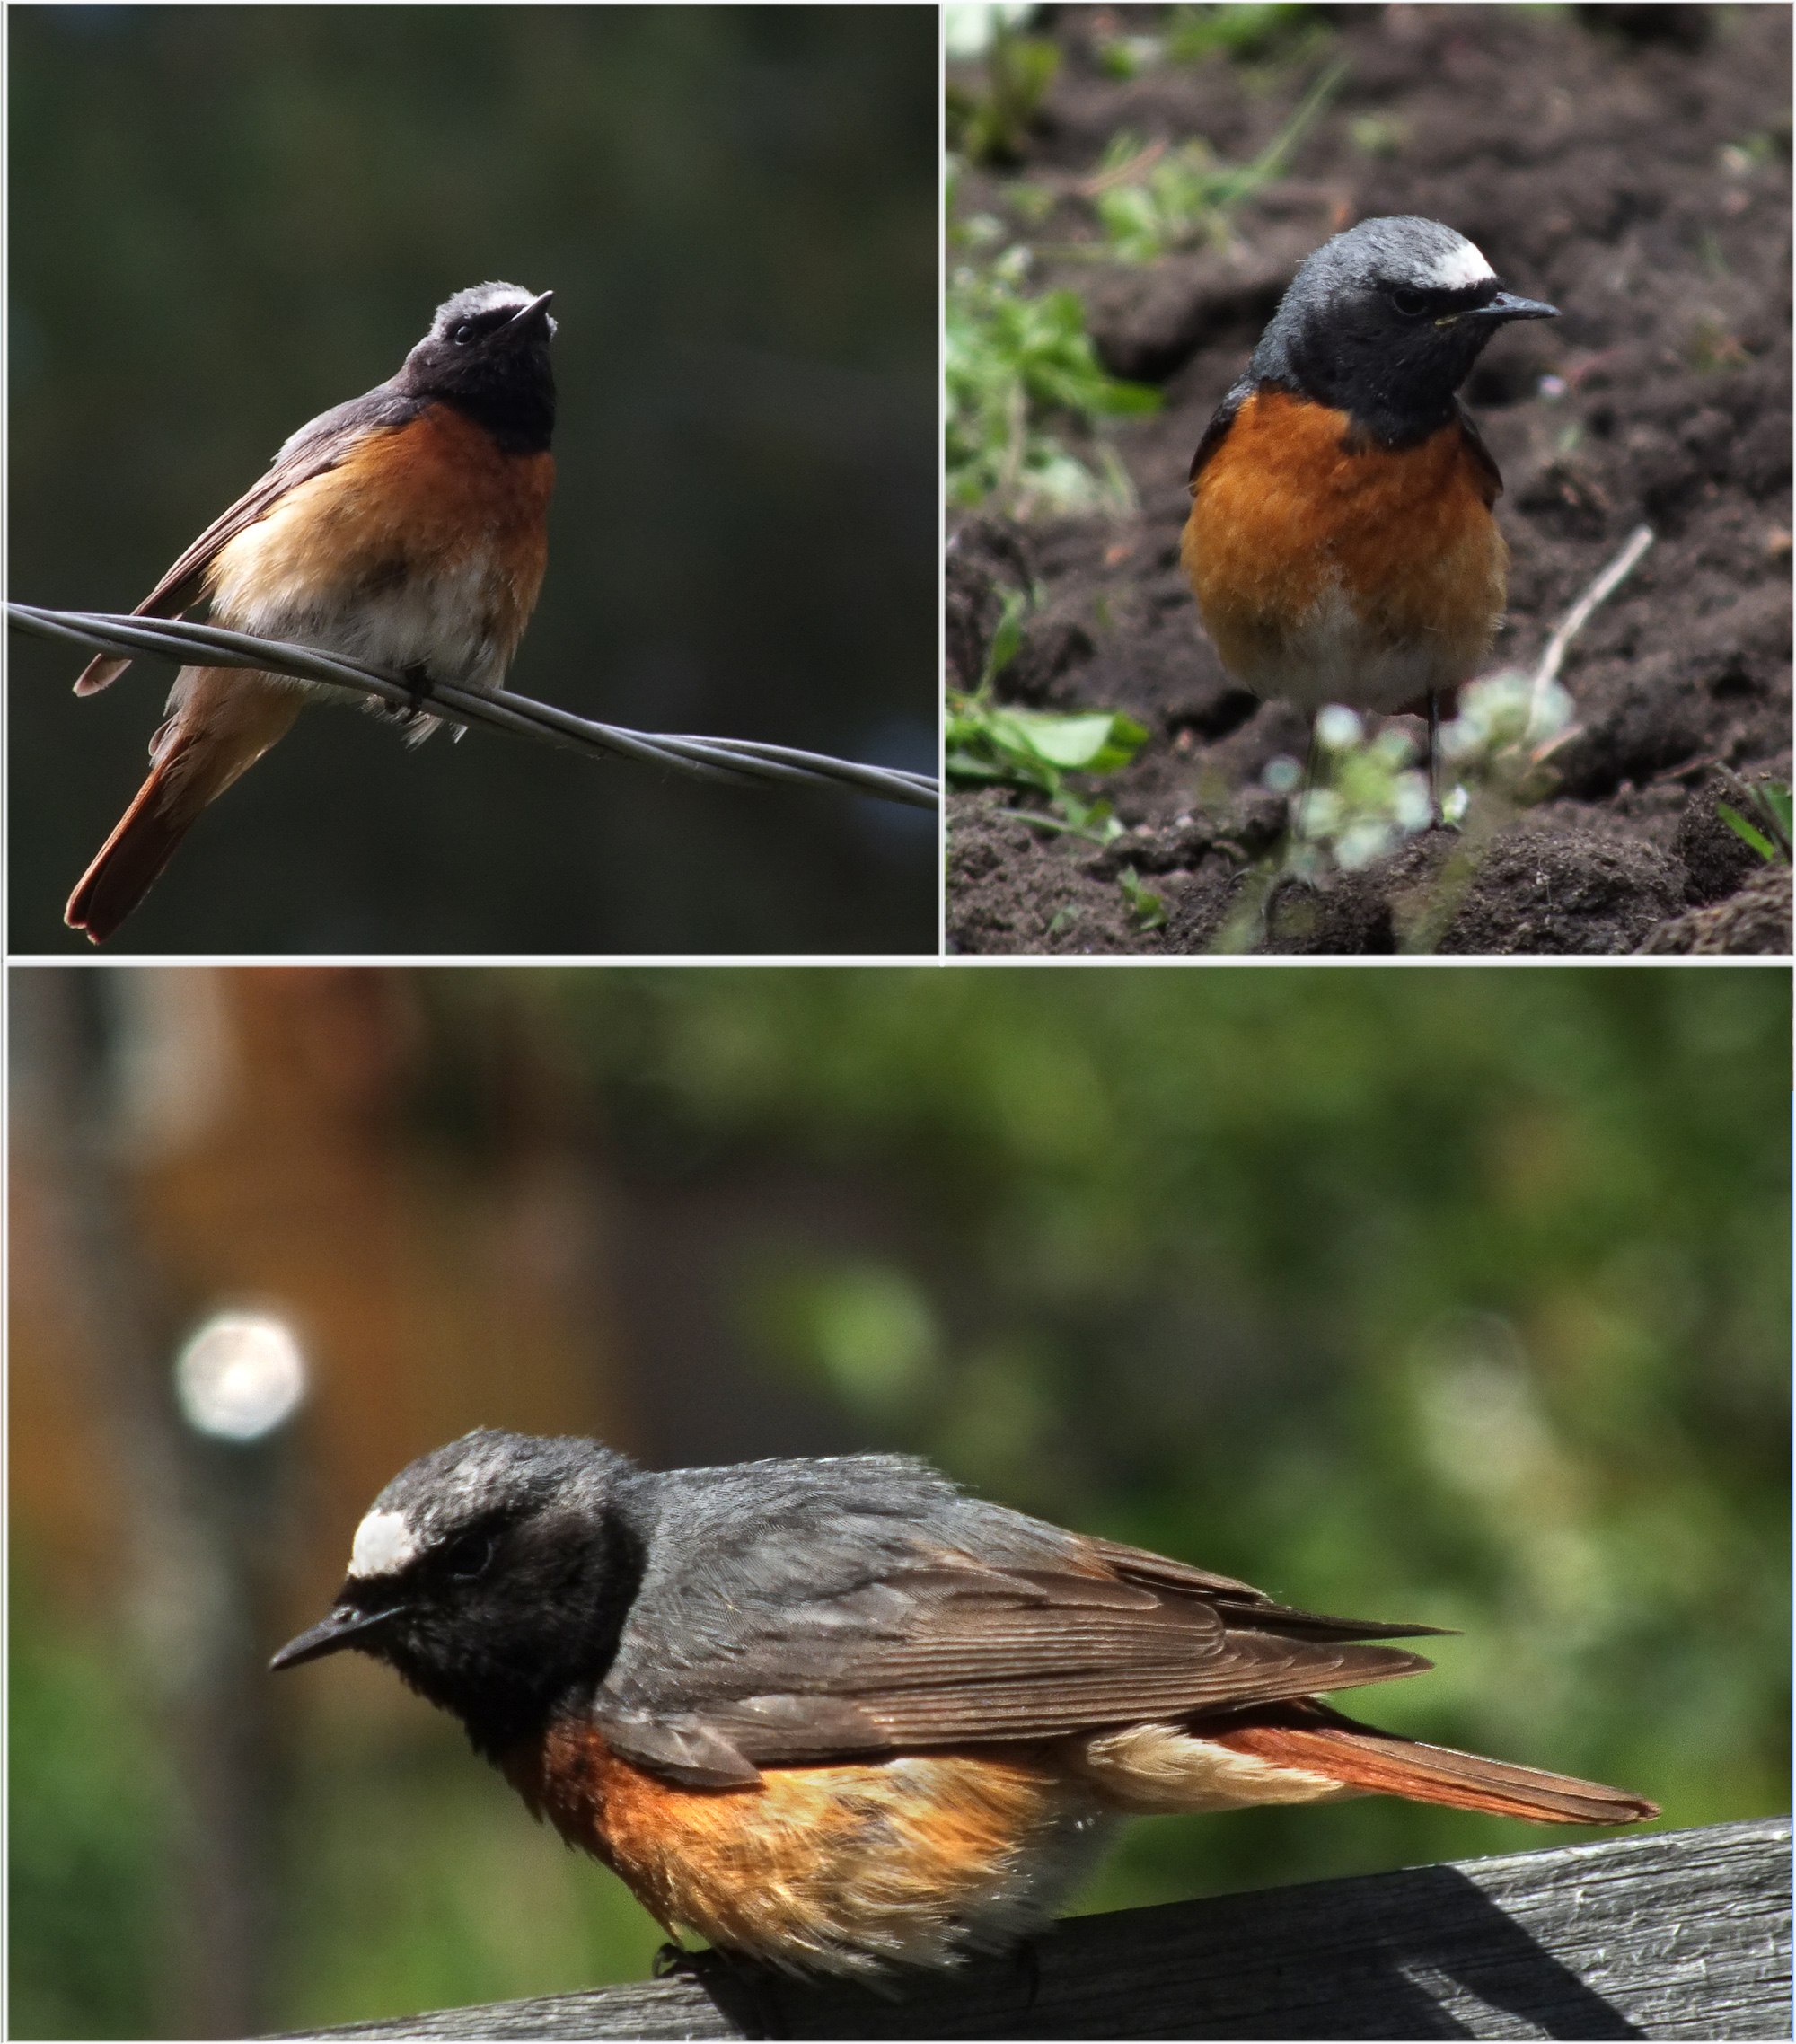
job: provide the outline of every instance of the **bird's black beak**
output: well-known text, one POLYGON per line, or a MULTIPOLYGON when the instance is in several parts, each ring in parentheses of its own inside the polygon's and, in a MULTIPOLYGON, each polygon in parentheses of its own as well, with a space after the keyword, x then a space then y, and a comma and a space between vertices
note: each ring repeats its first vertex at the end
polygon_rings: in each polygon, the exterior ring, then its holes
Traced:
POLYGON ((522 328, 534 320, 549 325, 547 311, 555 293, 551 290, 543 293, 519 310, 508 324, 509 328, 522 328))
POLYGON ((272 1658, 269 1670, 277 1672, 360 1643, 362 1634, 398 1615, 404 1606, 391 1606, 369 1612, 339 1603, 322 1621, 294 1638, 272 1658))
POLYGON ((1513 320, 1554 318, 1560 316, 1557 308, 1542 302, 1531 301, 1501 290, 1489 303, 1463 316, 1501 322, 1513 320))

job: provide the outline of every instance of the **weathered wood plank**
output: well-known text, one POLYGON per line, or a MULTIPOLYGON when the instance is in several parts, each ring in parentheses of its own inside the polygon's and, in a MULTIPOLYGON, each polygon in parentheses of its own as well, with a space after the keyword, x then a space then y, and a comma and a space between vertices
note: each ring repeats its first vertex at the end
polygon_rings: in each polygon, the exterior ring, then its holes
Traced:
POLYGON ((697 1983, 684 1978, 446 2012, 312 2034, 365 2038, 987 2038, 1360 2039, 1548 2038, 1758 2039, 1791 2036, 1791 1824, 1780 1818, 1673 1832, 1070 1920, 1037 1943, 1034 1967, 986 1965, 927 1982, 894 1999, 835 1987, 799 1986, 752 1971, 697 1983))

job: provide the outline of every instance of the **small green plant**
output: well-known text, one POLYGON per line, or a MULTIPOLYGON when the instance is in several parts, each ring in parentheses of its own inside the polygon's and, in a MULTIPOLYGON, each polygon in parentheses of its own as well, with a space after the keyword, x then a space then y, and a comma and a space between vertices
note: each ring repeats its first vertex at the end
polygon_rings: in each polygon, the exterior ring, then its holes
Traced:
POLYGON ((1145 885, 1132 865, 1124 868, 1119 876, 1119 883, 1137 929, 1145 933, 1166 925, 1167 915, 1162 897, 1145 885))
POLYGON ((978 90, 951 77, 945 93, 949 146, 973 161, 987 164, 1013 163, 1020 159, 1027 132, 1059 69, 1061 52, 1052 40, 1017 32, 1017 24, 1032 12, 1027 6, 958 4, 945 9, 944 40, 950 62, 982 58, 984 79, 978 90))
POLYGON ((1062 290, 1031 298, 1023 287, 1029 269, 1028 251, 1016 246, 986 269, 971 260, 956 266, 948 281, 946 315, 946 471, 949 501, 968 507, 988 503, 1019 519, 1035 514, 1124 513, 1134 505, 1132 488, 1113 450, 1100 446, 1094 469, 1070 452, 1048 426, 1060 418, 1088 426, 1101 418, 1145 414, 1158 408, 1158 392, 1106 375, 1086 332, 1083 304, 1073 292, 1062 290))
POLYGON ((1131 79, 1158 65, 1165 54, 1164 40, 1158 36, 1136 34, 1114 37, 1101 44, 1098 52, 1100 66, 1108 76, 1123 80, 1131 79))
POLYGON ((984 703, 974 698, 951 695, 947 715, 946 762, 949 778, 964 785, 1000 783, 1047 795, 1052 813, 1019 812, 1022 819, 1039 828, 1071 833, 1103 846, 1121 833, 1107 800, 1084 801, 1063 785, 1068 772, 1105 775, 1129 764, 1149 736, 1144 727, 1121 712, 1104 710, 1062 713, 984 703))
POLYGON ((1401 117, 1368 113, 1353 118, 1348 124, 1349 137, 1354 147, 1363 154, 1375 159, 1388 159, 1399 155, 1411 139, 1410 123, 1401 117))
MULTIPOLYGON (((1499 830, 1552 790, 1552 755, 1578 735, 1573 700, 1556 679, 1567 650, 1591 616, 1635 568, 1653 542, 1652 530, 1641 525, 1588 586, 1554 630, 1532 673, 1509 667, 1459 689, 1457 714, 1438 732, 1437 777, 1448 784, 1440 802, 1441 820, 1458 828, 1459 840, 1425 897, 1395 911, 1400 947, 1407 952, 1431 952, 1442 939, 1475 876, 1478 863, 1499 830)), ((1360 715, 1345 706, 1330 705, 1316 717, 1312 751, 1313 785, 1299 791, 1302 769, 1284 755, 1269 762, 1262 781, 1292 803, 1288 831, 1269 853, 1248 868, 1234 907, 1210 948, 1222 953, 1253 950, 1264 941, 1272 901, 1288 877, 1314 878, 1332 868, 1346 871, 1369 865, 1430 827, 1435 811, 1425 776, 1414 768, 1410 740, 1390 727, 1368 742, 1360 715)), ((1789 795, 1784 789, 1783 816, 1787 847, 1789 795)))
MULTIPOLYGON (((1431 826, 1433 814, 1427 777, 1417 766, 1413 744, 1400 729, 1388 726, 1369 739, 1358 712, 1334 704, 1317 713, 1313 753, 1314 784, 1304 791, 1298 761, 1283 755, 1268 763, 1263 784, 1292 801, 1289 829, 1277 846, 1250 870, 1235 908, 1211 947, 1219 952, 1251 951, 1263 942, 1272 901, 1287 877, 1316 878, 1329 870, 1356 871, 1378 861, 1431 826)), ((1431 950, 1452 917, 1489 840, 1501 824, 1549 790, 1546 755, 1572 734, 1572 700, 1554 681, 1510 669, 1461 689, 1458 715, 1438 734, 1441 768, 1450 783, 1440 806, 1446 821, 1462 825, 1462 839, 1435 894, 1409 917, 1402 931, 1404 950, 1431 950)))
POLYGON ((1543 800, 1554 784, 1548 756, 1572 736, 1576 710, 1571 696, 1557 682, 1515 669, 1505 669, 1460 690, 1458 715, 1439 732, 1439 752, 1448 777, 1458 782, 1445 796, 1442 806, 1449 822, 1463 819, 1475 790, 1495 794, 1515 809, 1543 800))
POLYGON ((1048 797, 1049 812, 1018 811, 1019 818, 1037 828, 1075 834, 1102 846, 1114 841, 1121 830, 1107 799, 1087 802, 1064 785, 1067 773, 1107 774, 1129 764, 1149 736, 1144 727, 1119 711, 1061 712, 1036 710, 994 702, 993 684, 1020 648, 1027 597, 1010 591, 991 643, 979 685, 972 693, 948 692, 945 764, 950 779, 964 786, 999 784, 1033 790, 1048 797))
POLYGON ((1722 821, 1766 863, 1789 865, 1792 861, 1792 797, 1789 783, 1767 780, 1744 789, 1743 803, 1755 812, 1755 821, 1732 806, 1718 800, 1715 810, 1722 821))
POLYGON ((1238 4, 1210 5, 1184 4, 1173 8, 1163 40, 1167 56, 1175 62, 1194 63, 1219 53, 1235 60, 1258 60, 1281 53, 1309 35, 1319 11, 1306 4, 1238 4))
MULTIPOLYGON (((1408 737, 1397 727, 1386 727, 1368 742, 1361 717, 1346 706, 1330 705, 1316 719, 1314 757, 1316 785, 1296 794, 1284 859, 1285 870, 1315 872, 1329 865, 1347 872, 1360 869, 1388 855, 1402 841, 1429 827, 1431 806, 1426 777, 1415 769, 1413 749, 1408 737)), ((1281 758, 1270 763, 1263 779, 1273 790, 1290 795, 1299 783, 1297 762, 1281 758)))
POLYGON ((1120 260, 1149 264, 1171 251, 1204 241, 1227 242, 1229 214, 1251 194, 1281 173, 1300 139, 1346 76, 1346 66, 1337 64, 1324 74, 1265 149, 1247 165, 1223 163, 1201 137, 1171 151, 1159 142, 1146 145, 1126 130, 1114 136, 1088 189, 1105 235, 1107 253, 1120 260))

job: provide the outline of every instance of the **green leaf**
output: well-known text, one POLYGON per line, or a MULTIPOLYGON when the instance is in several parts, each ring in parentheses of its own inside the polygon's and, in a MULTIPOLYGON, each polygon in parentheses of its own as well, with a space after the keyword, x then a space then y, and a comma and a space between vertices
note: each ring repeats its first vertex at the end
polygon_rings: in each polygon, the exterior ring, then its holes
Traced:
POLYGON ((1020 591, 1008 590, 1004 593, 1002 613, 990 645, 980 682, 981 692, 984 692, 1012 661, 1022 645, 1023 621, 1028 608, 1028 597, 1020 591))
POLYGON ((1020 739, 1038 756, 1064 770, 1105 774, 1128 765, 1149 736, 1145 727, 1121 712, 1065 713, 1009 709, 1000 714, 1013 724, 1020 739))
POLYGON ((1146 886, 1132 865, 1124 868, 1119 876, 1119 885, 1126 898, 1138 928, 1144 932, 1165 926, 1167 917, 1162 897, 1146 886))
POLYGON ((1764 860, 1769 863, 1780 862, 1782 855, 1777 846, 1730 806, 1722 801, 1716 804, 1717 814, 1724 823, 1764 860))

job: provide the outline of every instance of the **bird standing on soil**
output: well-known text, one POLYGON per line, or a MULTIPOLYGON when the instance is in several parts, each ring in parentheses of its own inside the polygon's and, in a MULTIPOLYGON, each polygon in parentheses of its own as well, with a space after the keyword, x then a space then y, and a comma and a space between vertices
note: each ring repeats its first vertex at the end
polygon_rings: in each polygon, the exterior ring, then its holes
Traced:
POLYGON ((595 1442, 480 1430, 413 1462, 383 1491, 356 1532, 348 1577, 330 1614, 274 1657, 278 1670, 350 1647, 387 1661, 420 1695, 460 1718, 473 1745, 567 1840, 609 1863, 665 1929, 794 1971, 868 1975, 1008 1947, 1043 1925, 1117 1816, 1325 1801, 1372 1793, 1556 1823, 1624 1824, 1657 1816, 1655 1805, 1619 1790, 1411 1740, 1355 1723, 1319 1699, 1322 1693, 1408 1675, 1431 1663, 1384 1642, 1435 1628, 1334 1618, 1280 1606, 1250 1586, 1140 1549, 1077 1534, 968 1496, 920 1460, 880 1455, 651 1473, 595 1442))
MULTIPOLYGON (((256 636, 288 640, 409 676, 488 690, 499 686, 537 599, 546 566, 546 518, 553 480, 550 294, 490 282, 457 294, 438 308, 430 329, 390 382, 315 418, 286 441, 268 473, 193 542, 132 614, 177 617, 205 596, 214 623, 256 636)), ((287 731, 307 695, 332 692, 287 676, 233 667, 182 667, 151 746, 152 773, 71 895, 65 920, 99 943, 112 935, 146 893, 202 811, 287 731)), ((130 662, 101 654, 75 683, 79 696, 105 689, 130 662)), ((424 736, 437 720, 417 718, 412 732, 424 736)))
POLYGON ((1557 317, 1556 307, 1509 294, 1475 244, 1438 221, 1400 216, 1369 220, 1333 238, 1301 264, 1240 380, 1224 399, 1199 443, 1190 471, 1192 503, 1180 552, 1202 621, 1230 676, 1255 695, 1294 702, 1311 717, 1330 702, 1382 714, 1412 708, 1427 714, 1431 780, 1441 705, 1487 653, 1505 603, 1508 550, 1492 514, 1501 475, 1456 393, 1488 342, 1510 321, 1557 317))

